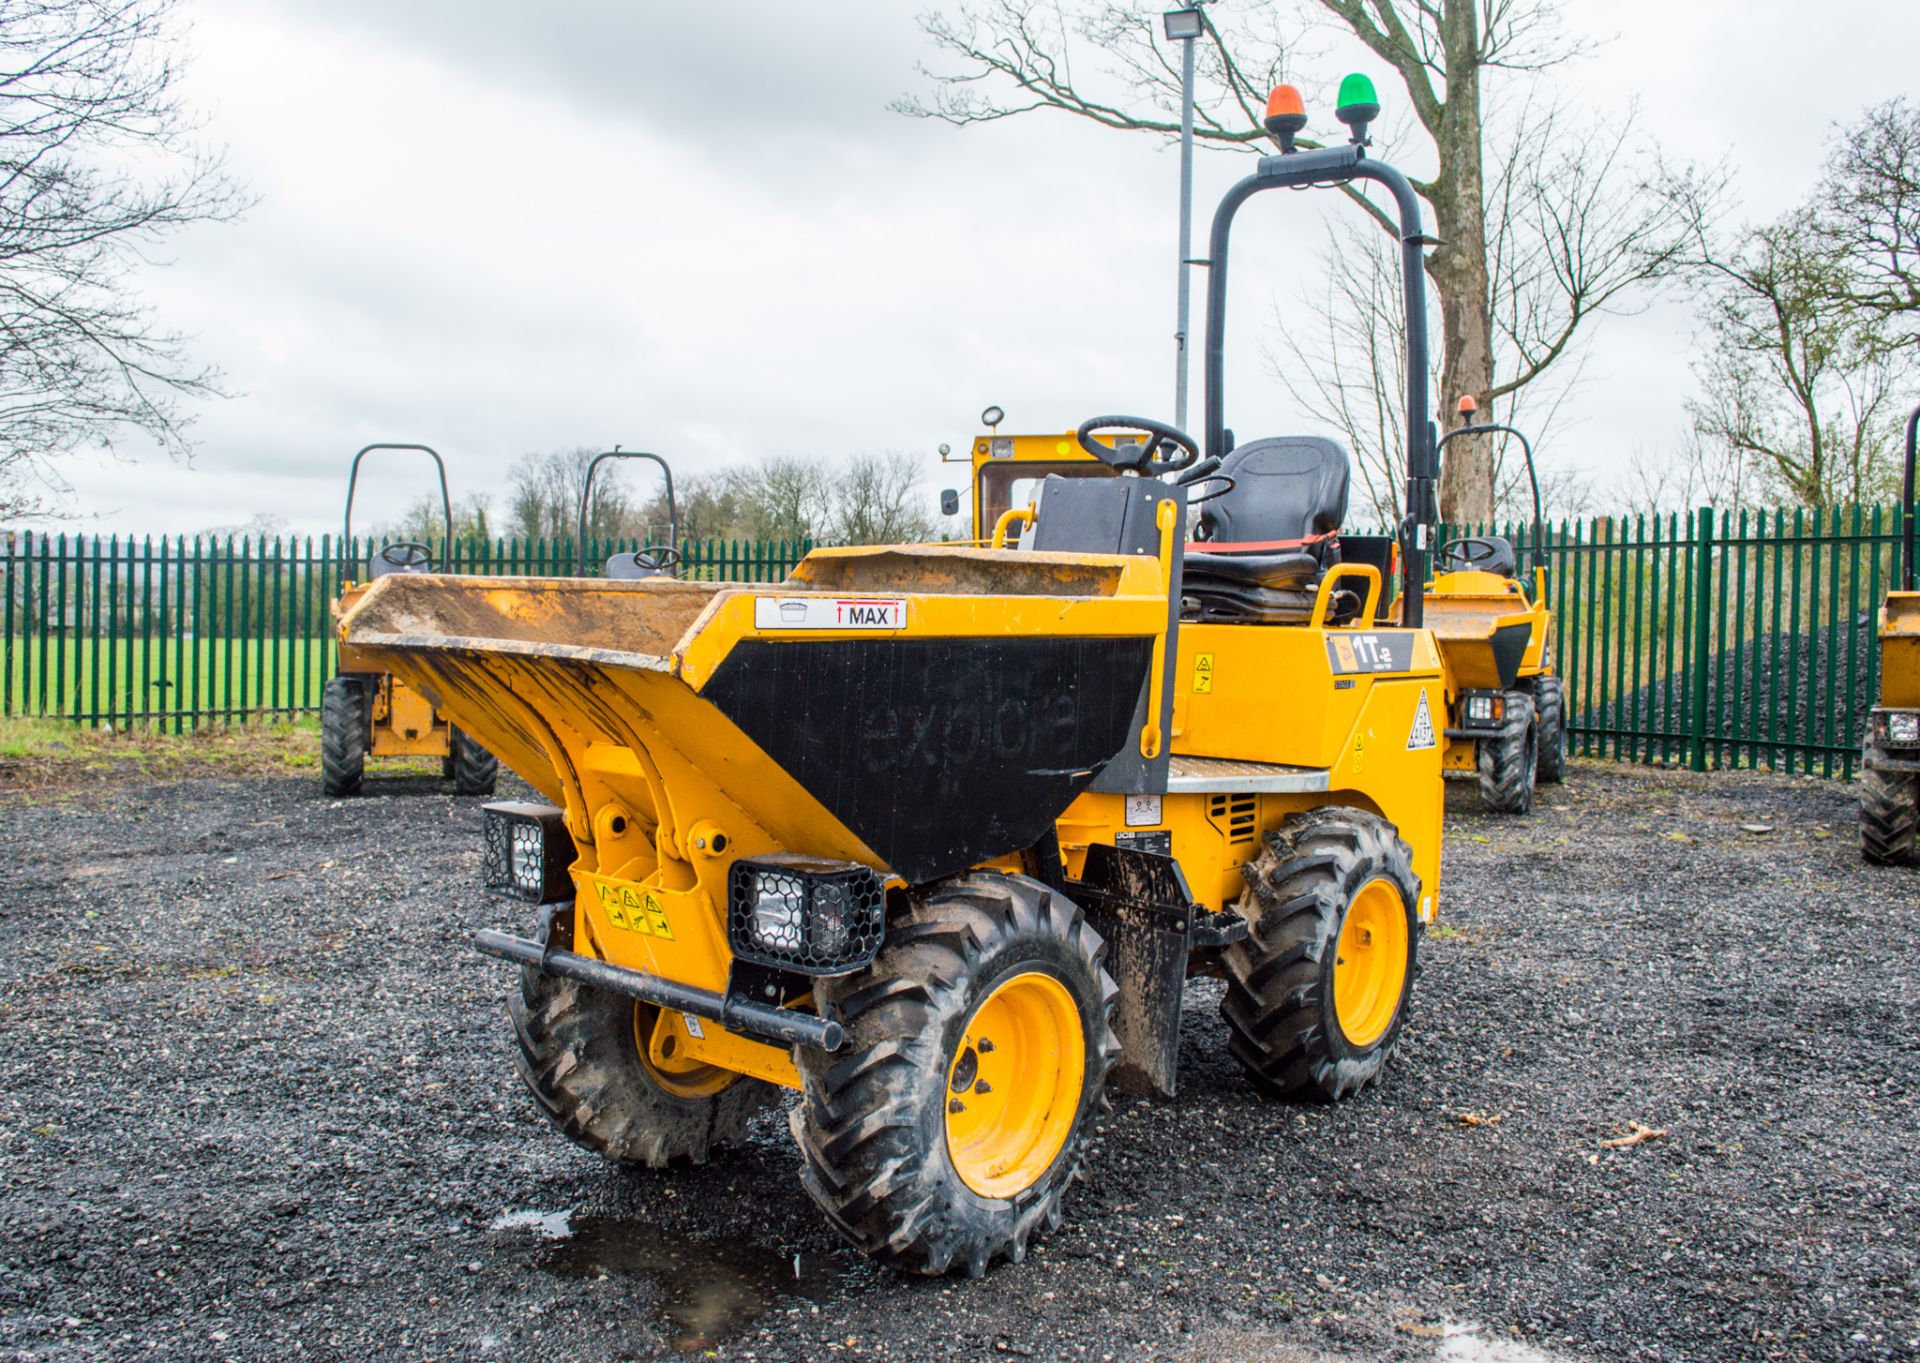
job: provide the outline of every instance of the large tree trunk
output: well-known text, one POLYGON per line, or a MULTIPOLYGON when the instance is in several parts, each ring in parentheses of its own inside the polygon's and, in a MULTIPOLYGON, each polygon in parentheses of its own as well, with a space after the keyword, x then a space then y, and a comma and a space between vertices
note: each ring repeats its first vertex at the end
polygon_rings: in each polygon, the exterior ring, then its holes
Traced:
MULTIPOLYGON (((1483 148, 1478 55, 1477 11, 1474 3, 1447 4, 1441 26, 1451 80, 1439 126, 1429 129, 1436 141, 1441 172, 1430 186, 1436 233, 1443 243, 1430 254, 1427 269, 1439 299, 1443 336, 1441 387, 1437 404, 1443 427, 1459 425, 1455 409, 1459 398, 1470 394, 1489 417, 1489 393, 1493 377, 1491 298, 1483 198, 1483 148)), ((1439 491, 1441 518, 1455 525, 1491 521, 1495 510, 1493 451, 1485 438, 1462 438, 1447 446, 1439 491)))

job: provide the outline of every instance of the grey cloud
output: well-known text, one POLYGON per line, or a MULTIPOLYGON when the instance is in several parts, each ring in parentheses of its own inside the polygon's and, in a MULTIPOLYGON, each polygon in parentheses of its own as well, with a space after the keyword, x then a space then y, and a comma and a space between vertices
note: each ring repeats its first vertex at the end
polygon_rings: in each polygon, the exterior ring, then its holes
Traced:
POLYGON ((333 0, 321 7, 301 0, 271 0, 272 6, 302 22, 355 30, 377 45, 409 50, 440 65, 468 67, 488 81, 542 92, 605 116, 628 117, 671 129, 688 140, 736 141, 791 136, 796 130, 859 129, 861 140, 905 136, 907 120, 884 113, 885 105, 912 83, 914 62, 926 54, 913 6, 900 0, 837 0, 830 4, 797 4, 789 0, 741 0, 735 3, 531 3, 521 0, 333 0))

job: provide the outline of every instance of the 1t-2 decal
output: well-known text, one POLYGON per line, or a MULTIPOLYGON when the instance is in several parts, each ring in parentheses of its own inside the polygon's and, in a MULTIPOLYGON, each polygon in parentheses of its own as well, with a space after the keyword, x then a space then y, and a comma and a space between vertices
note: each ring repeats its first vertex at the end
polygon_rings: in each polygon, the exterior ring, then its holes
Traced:
POLYGON ((1329 633, 1327 643, 1332 670, 1337 674, 1402 672, 1411 670, 1414 650, 1413 635, 1411 631, 1391 631, 1356 633, 1342 631, 1329 633))

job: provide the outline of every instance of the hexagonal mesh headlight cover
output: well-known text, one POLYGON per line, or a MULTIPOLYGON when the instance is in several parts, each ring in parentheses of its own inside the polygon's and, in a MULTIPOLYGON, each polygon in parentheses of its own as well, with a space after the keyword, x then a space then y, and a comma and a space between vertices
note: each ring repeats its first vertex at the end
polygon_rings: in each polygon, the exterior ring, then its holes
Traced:
POLYGON ((884 936, 884 894, 880 874, 863 865, 795 854, 776 854, 734 861, 729 872, 729 943, 737 959, 813 975, 836 975, 860 968, 871 961, 884 936))

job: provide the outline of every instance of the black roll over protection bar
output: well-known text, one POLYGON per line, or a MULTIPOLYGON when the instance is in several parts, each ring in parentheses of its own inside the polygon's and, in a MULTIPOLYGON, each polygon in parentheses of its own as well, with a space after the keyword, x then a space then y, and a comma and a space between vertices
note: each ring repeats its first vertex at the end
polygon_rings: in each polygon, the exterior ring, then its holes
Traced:
POLYGON ((1262 157, 1255 172, 1230 188, 1216 210, 1211 229, 1204 361, 1205 457, 1216 462, 1226 456, 1224 401, 1224 347, 1227 269, 1231 229, 1239 207, 1255 194, 1272 189, 1343 185, 1363 178, 1385 186, 1394 200, 1400 222, 1406 340, 1406 514, 1400 530, 1403 570, 1403 623, 1417 628, 1423 621, 1423 590, 1432 529, 1437 522, 1438 459, 1430 423, 1427 387, 1428 343, 1422 249, 1431 242, 1422 229, 1418 198, 1406 176, 1390 164, 1367 157, 1363 144, 1350 144, 1262 157))

